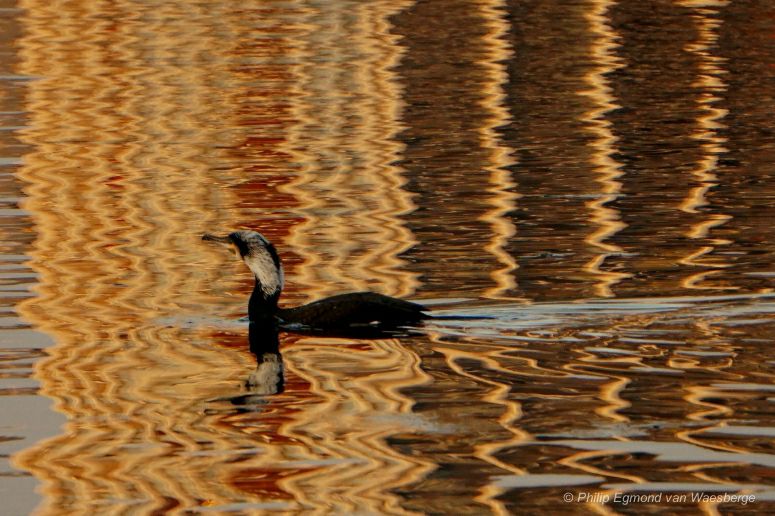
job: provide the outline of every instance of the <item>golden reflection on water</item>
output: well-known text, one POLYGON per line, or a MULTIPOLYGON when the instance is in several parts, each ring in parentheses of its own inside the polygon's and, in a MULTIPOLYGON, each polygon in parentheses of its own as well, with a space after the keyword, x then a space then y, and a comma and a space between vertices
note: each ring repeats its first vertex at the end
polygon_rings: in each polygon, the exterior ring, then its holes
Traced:
MULTIPOLYGON (((722 78, 724 71, 722 58, 713 54, 712 50, 717 44, 720 21, 714 17, 715 12, 711 7, 722 8, 729 2, 723 1, 699 3, 689 0, 682 4, 697 8, 694 17, 698 26, 699 37, 696 43, 688 47, 689 51, 696 53, 700 56, 699 73, 696 85, 705 93, 699 101, 705 113, 696 119, 700 127, 694 138, 701 141, 705 156, 698 161, 697 169, 693 171, 699 185, 691 189, 680 209, 690 214, 698 214, 700 209, 708 205, 707 193, 719 183, 716 171, 719 157, 728 151, 724 146, 725 138, 719 134, 724 128, 723 120, 729 111, 716 107, 726 86, 722 78)), ((732 217, 722 213, 706 213, 704 217, 693 226, 687 234, 690 238, 709 240, 709 245, 705 245, 679 262, 683 264, 696 267, 713 268, 692 274, 683 281, 685 288, 737 290, 735 286, 713 285, 702 285, 706 280, 717 274, 719 269, 732 265, 721 260, 708 261, 701 258, 713 252, 716 247, 732 243, 724 239, 708 239, 710 231, 728 221, 732 217)))
MULTIPOLYGON (((562 491, 616 492, 688 484, 761 491, 770 476, 772 298, 767 173, 771 147, 760 106, 738 93, 759 78, 733 38, 732 2, 660 2, 652 13, 640 4, 602 0, 575 3, 459 0, 437 4, 407 0, 313 2, 269 1, 246 7, 232 2, 22 2, 14 73, 31 78, 22 88, 27 119, 15 132, 25 147, 13 159, 35 241, 9 249, 35 273, 34 297, 14 299, 12 306, 25 321, 56 340, 33 365, 39 391, 68 420, 55 437, 42 439, 13 456, 13 464, 42 482, 39 513, 241 511, 268 510, 390 514, 535 512, 560 505, 562 491), (456 306, 494 319, 443 323, 408 338, 365 341, 281 335, 278 359, 285 365, 284 392, 268 396, 243 385, 256 364, 247 351, 247 328, 237 324, 253 281, 241 263, 200 241, 201 232, 255 227, 275 241, 287 269, 286 305, 362 288, 404 297, 485 298, 456 306), (645 11, 665 32, 642 29, 645 11), (745 293, 738 298, 698 297, 728 290, 745 293), (753 169, 739 155, 752 147, 753 169)), ((615 513, 610 504, 592 502, 565 510, 615 513)), ((26 231, 1 226, 10 241, 26 231)), ((721 505, 690 505, 712 515, 721 505)))
MULTIPOLYGON (((472 455, 482 461, 502 470, 506 474, 520 475, 525 474, 524 468, 517 467, 499 459, 498 452, 529 442, 532 437, 515 425, 522 416, 522 409, 518 402, 508 399, 509 385, 494 379, 489 375, 480 375, 465 368, 461 363, 468 361, 478 362, 489 371, 499 372, 509 375, 514 373, 502 364, 502 355, 508 348, 499 348, 471 351, 446 345, 438 335, 431 335, 430 339, 435 345, 435 350, 443 356, 449 369, 461 377, 488 388, 489 392, 484 392, 481 399, 484 403, 496 406, 500 412, 496 419, 497 423, 503 427, 504 437, 479 443, 473 447, 472 455)), ((497 498, 505 491, 492 484, 483 486, 475 500, 488 506, 493 514, 509 514, 509 509, 497 498)))
POLYGON ((490 54, 481 61, 488 71, 481 83, 481 91, 487 95, 481 102, 482 108, 491 112, 490 122, 481 128, 481 147, 491 151, 491 158, 486 161, 487 167, 491 174, 489 191, 494 195, 491 201, 492 209, 483 215, 483 219, 491 225, 492 235, 489 242, 483 247, 496 257, 502 267, 490 273, 496 285, 484 291, 484 296, 493 299, 504 298, 513 299, 512 292, 516 289, 515 270, 518 266, 515 259, 506 251, 506 244, 515 234, 516 228, 507 215, 514 209, 519 196, 515 191, 517 186, 513 181, 507 167, 513 164, 514 150, 503 143, 497 128, 506 124, 510 119, 508 110, 505 105, 505 93, 502 86, 507 80, 506 68, 503 63, 512 55, 513 50, 505 40, 509 27, 505 19, 505 3, 499 0, 481 3, 481 10, 485 23, 489 28, 489 32, 481 38, 489 46, 490 54))
POLYGON ((599 66, 589 73, 586 78, 591 88, 584 92, 595 103, 595 107, 588 115, 589 125, 596 137, 592 146, 595 151, 592 158, 599 176, 598 180, 601 186, 600 197, 587 204, 592 211, 591 221, 599 225, 599 229, 587 237, 586 241, 602 251, 583 267, 600 278, 599 283, 595 288, 595 293, 601 297, 613 297, 612 287, 624 278, 629 277, 629 273, 615 272, 602 269, 609 254, 622 253, 622 247, 605 241, 627 226, 620 219, 616 209, 606 206, 621 194, 621 184, 617 179, 622 175, 621 166, 612 156, 616 150, 616 139, 613 134, 610 120, 606 119, 606 114, 618 107, 613 96, 611 87, 606 76, 624 64, 614 55, 617 47, 615 32, 611 29, 607 15, 613 2, 607 1, 594 2, 587 15, 591 32, 597 36, 591 47, 591 56, 599 66))
MULTIPOLYGON (((345 31, 332 37, 362 40, 353 50, 367 56, 375 77, 363 77, 359 66, 329 83, 319 80, 338 67, 298 66, 268 82, 280 92, 319 89, 320 96, 290 96, 293 108, 277 115, 308 121, 294 129, 307 137, 302 144, 293 132, 283 141, 262 141, 241 126, 244 100, 229 90, 243 78, 242 57, 261 50, 239 40, 224 48, 230 34, 249 32, 250 21, 220 6, 210 13, 171 4, 154 10, 131 3, 56 6, 29 2, 25 23, 29 34, 20 42, 24 74, 46 77, 29 87, 30 128, 23 137, 37 147, 27 155, 20 176, 28 184, 26 206, 34 215, 38 237, 30 254, 40 279, 35 300, 19 305, 23 315, 58 341, 36 368, 42 393, 53 398, 69 420, 64 432, 19 454, 15 461, 44 481, 42 513, 87 512, 107 503, 157 510, 202 506, 225 506, 251 495, 250 501, 291 503, 290 507, 371 507, 374 512, 401 512, 389 490, 419 476, 431 466, 395 453, 380 437, 401 427, 400 418, 359 422, 371 412, 406 413, 412 405, 398 390, 424 380, 415 356, 390 341, 373 343, 354 354, 347 344, 320 346, 302 340, 288 354, 289 370, 313 389, 303 395, 315 408, 285 416, 288 421, 273 428, 289 445, 264 447, 239 425, 202 413, 202 404, 235 390, 249 357, 217 345, 204 333, 160 325, 159 316, 224 301, 209 293, 225 276, 202 262, 216 258, 198 239, 205 230, 238 226, 252 215, 241 200, 251 198, 230 158, 252 153, 258 144, 305 164, 312 153, 299 149, 320 126, 319 137, 313 138, 315 153, 353 155, 348 170, 329 170, 313 162, 285 187, 300 207, 286 243, 291 253, 307 258, 292 279, 312 296, 375 285, 391 294, 406 295, 414 289, 413 275, 397 271, 398 254, 412 244, 395 216, 412 208, 393 162, 399 146, 389 139, 397 130, 395 111, 384 95, 394 90, 388 69, 397 59, 392 45, 373 45, 365 36, 382 27, 396 6, 355 10, 342 25, 334 12, 315 12, 314 22, 300 24, 310 47, 274 45, 284 54, 270 59, 315 60, 310 51, 328 52, 335 46, 314 40, 333 26, 345 31), (326 366, 345 360, 369 376, 339 385, 326 366), (288 473, 268 492, 254 490, 256 471, 271 471, 279 462, 288 473), (130 12, 143 16, 142 31, 154 37, 138 38, 130 23, 115 32, 104 22, 130 12), (359 101, 321 95, 339 83, 359 101), (350 117, 362 117, 371 127, 360 124, 334 127, 350 117), (334 247, 329 243, 348 239, 342 228, 354 228, 350 244, 334 247), (350 432, 343 437, 335 427, 347 421, 350 432), (224 114, 230 114, 237 123, 224 127, 224 114), (352 392, 351 400, 325 393, 352 392), (329 254, 317 259, 311 249, 323 249, 329 254), (373 488, 352 481, 367 477, 373 488), (235 185, 213 192, 212 184, 235 185), (215 27, 206 22, 211 15, 220 20, 215 27), (288 463, 302 463, 296 474, 288 463), (375 78, 383 87, 372 90, 375 78)), ((264 410, 287 412, 281 401, 264 410)))
POLYGON ((319 399, 301 416, 279 430, 296 441, 285 455, 263 457, 261 461, 267 467, 295 456, 304 447, 314 454, 310 459, 314 463, 314 457, 324 457, 334 464, 284 479, 283 485, 303 507, 336 511, 351 511, 358 507, 369 507, 378 513, 403 513, 399 499, 391 491, 421 478, 436 466, 426 461, 415 459, 399 452, 388 445, 384 438, 398 432, 411 432, 415 427, 433 424, 411 416, 413 400, 402 394, 400 390, 427 382, 427 375, 422 371, 418 357, 393 341, 375 341, 366 345, 344 341, 334 342, 338 347, 301 342, 291 348, 286 355, 289 363, 295 364, 291 371, 310 383, 310 389, 319 399))
POLYGON ((398 216, 413 209, 410 195, 400 187, 406 182, 395 163, 403 147, 394 138, 400 130, 400 90, 392 71, 401 56, 394 38, 374 39, 370 35, 387 33, 387 19, 410 2, 387 2, 365 3, 353 2, 348 10, 336 3, 320 5, 307 13, 306 32, 299 35, 301 43, 294 56, 302 65, 294 67, 296 97, 291 110, 298 123, 294 125, 283 147, 300 165, 294 173, 295 179, 284 188, 298 200, 299 206, 294 213, 303 220, 294 228, 286 244, 303 260, 294 279, 295 287, 304 293, 297 300, 306 301, 344 291, 371 289, 397 296, 411 296, 417 285, 416 275, 407 272, 399 255, 416 243, 398 216), (354 43, 346 46, 337 45, 344 38, 354 43))
POLYGON ((404 190, 411 193, 416 210, 402 216, 417 242, 404 253, 408 269, 418 274, 422 282, 417 293, 427 297, 481 296, 515 298, 517 260, 506 250, 506 243, 515 233, 514 225, 508 216, 520 196, 507 168, 514 163, 511 146, 505 141, 499 129, 508 122, 507 100, 502 86, 506 78, 504 63, 514 51, 505 39, 506 25, 502 2, 467 0, 446 1, 444 10, 425 2, 412 3, 392 18, 392 33, 400 36, 404 54, 394 71, 402 86, 402 131, 396 138, 405 145, 399 162, 407 179, 404 190))
POLYGON ((112 500, 117 506, 141 503, 148 509, 162 509, 171 503, 195 507, 201 499, 230 500, 236 495, 228 486, 184 472, 207 471, 224 459, 217 455, 190 460, 187 456, 209 441, 214 449, 231 449, 240 440, 243 446, 253 445, 238 434, 209 430, 192 404, 236 381, 238 375, 223 366, 246 367, 247 358, 214 347, 200 337, 190 341, 180 330, 153 325, 154 317, 179 310, 193 299, 216 301, 207 294, 217 275, 189 250, 197 247, 200 257, 209 254, 197 237, 222 211, 209 200, 209 185, 213 180, 230 181, 228 174, 209 169, 201 154, 219 139, 211 78, 203 64, 208 52, 217 47, 215 34, 182 22, 168 23, 183 13, 172 6, 138 12, 136 4, 57 4, 25 2, 26 36, 20 40, 21 72, 43 78, 31 84, 27 93, 30 127, 22 137, 35 146, 18 175, 28 183, 26 205, 33 215, 38 237, 29 253, 39 278, 35 299, 19 305, 20 312, 58 342, 35 367, 41 393, 56 400, 56 408, 69 418, 61 435, 41 442, 15 457, 17 461, 43 481, 44 501, 39 513, 89 512, 112 500), (144 27, 155 38, 143 39, 123 25, 114 29, 109 20, 135 16, 143 12, 144 27), (155 54, 154 67, 140 65, 147 54, 155 54), (186 68, 176 64, 174 58, 191 62, 186 68), (195 380, 210 377, 204 387, 195 380))

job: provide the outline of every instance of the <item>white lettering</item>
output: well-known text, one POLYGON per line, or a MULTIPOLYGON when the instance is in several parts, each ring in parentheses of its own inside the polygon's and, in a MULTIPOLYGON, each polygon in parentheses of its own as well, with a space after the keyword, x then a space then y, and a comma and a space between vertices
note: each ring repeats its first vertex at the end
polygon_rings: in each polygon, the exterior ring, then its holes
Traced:
POLYGON ((745 495, 725 493, 713 494, 697 492, 698 493, 692 493, 692 502, 697 503, 716 503, 720 504, 727 503, 738 503, 742 505, 746 505, 749 503, 755 502, 756 498, 754 494, 745 495))

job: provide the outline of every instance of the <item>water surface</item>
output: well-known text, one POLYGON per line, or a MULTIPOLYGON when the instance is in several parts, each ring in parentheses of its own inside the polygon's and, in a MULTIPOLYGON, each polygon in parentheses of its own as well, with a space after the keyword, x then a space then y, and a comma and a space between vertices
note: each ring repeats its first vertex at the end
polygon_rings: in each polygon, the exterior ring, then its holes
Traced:
POLYGON ((747 513, 773 509, 775 248, 772 115, 775 7, 763 0, 618 2, 611 0, 553 1, 445 0, 202 2, 66 2, 0 1, 0 426, 0 490, 8 514, 316 512, 394 514, 460 514, 667 510, 677 513, 747 513), (260 376, 242 318, 253 278, 234 257, 200 241, 201 233, 256 228, 276 243, 285 264, 288 306, 347 291, 370 290, 432 303, 445 313, 490 316, 487 320, 439 321, 403 339, 360 340, 283 334, 261 364, 282 360, 285 370, 282 393, 244 385, 260 376), (753 495, 747 503, 666 496, 687 493, 753 495), (621 504, 605 496, 662 492, 661 500, 621 504))

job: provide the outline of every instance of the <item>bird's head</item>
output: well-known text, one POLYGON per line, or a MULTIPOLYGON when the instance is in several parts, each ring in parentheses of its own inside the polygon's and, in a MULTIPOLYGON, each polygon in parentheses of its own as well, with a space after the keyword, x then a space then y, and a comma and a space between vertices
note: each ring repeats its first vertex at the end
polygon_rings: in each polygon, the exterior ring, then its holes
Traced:
POLYGON ((203 240, 213 241, 231 246, 235 252, 245 263, 253 273, 256 279, 257 284, 266 299, 279 297, 284 285, 284 274, 281 262, 274 246, 262 235, 256 231, 246 230, 239 230, 231 233, 224 237, 207 234, 203 236, 203 240))

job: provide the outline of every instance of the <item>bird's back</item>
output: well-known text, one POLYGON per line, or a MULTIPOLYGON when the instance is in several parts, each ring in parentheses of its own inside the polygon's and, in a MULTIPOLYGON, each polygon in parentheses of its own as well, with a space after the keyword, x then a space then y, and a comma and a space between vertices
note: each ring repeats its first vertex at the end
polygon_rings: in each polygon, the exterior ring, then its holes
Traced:
POLYGON ((299 324, 316 329, 339 329, 369 326, 394 327, 416 323, 430 317, 424 313, 425 307, 419 304, 371 292, 360 292, 337 295, 294 308, 281 308, 278 312, 278 316, 284 324, 299 324))

